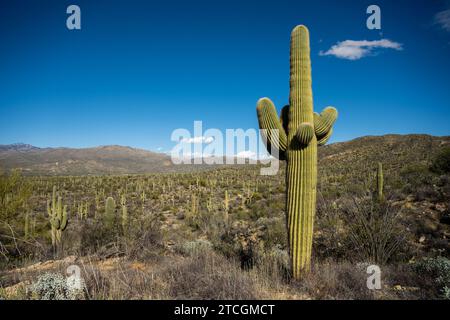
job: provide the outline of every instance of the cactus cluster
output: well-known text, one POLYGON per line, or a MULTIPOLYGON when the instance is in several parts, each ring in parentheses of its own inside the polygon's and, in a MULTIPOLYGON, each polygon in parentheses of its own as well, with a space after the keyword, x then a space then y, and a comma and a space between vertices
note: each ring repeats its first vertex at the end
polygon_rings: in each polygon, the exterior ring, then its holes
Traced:
POLYGON ((51 235, 52 245, 55 251, 57 246, 61 243, 62 235, 63 231, 66 229, 68 222, 67 206, 62 204, 62 197, 58 194, 56 186, 53 187, 52 199, 47 201, 47 210, 51 227, 51 235))
POLYGON ((337 110, 332 107, 325 108, 321 114, 314 113, 311 80, 311 71, 309 37, 309 31, 305 26, 301 25, 294 28, 291 35, 290 60, 290 88, 289 105, 282 109, 280 118, 278 118, 276 110, 271 100, 267 98, 260 99, 257 104, 257 112, 260 130, 265 137, 267 150, 273 154, 275 148, 278 152, 279 160, 287 160, 286 185, 286 204, 288 236, 293 278, 300 278, 302 274, 309 271, 310 267, 313 233, 313 228, 316 204, 317 164, 317 147, 325 144, 331 136, 333 124, 337 118, 337 110))

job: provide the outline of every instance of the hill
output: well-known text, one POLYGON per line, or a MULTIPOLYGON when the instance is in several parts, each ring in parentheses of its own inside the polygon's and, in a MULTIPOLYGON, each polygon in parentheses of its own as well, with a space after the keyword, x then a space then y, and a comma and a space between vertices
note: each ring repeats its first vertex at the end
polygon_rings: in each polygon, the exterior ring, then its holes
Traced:
MULTIPOLYGON (((21 144, 0 145, 0 168, 7 171, 16 168, 22 169, 23 173, 29 175, 73 175, 134 174, 171 172, 183 172, 205 168, 211 166, 173 165, 168 155, 130 147, 113 145, 90 148, 39 148, 31 145, 21 144)), ((450 137, 435 137, 427 135, 387 135, 383 136, 370 136, 358 138, 347 142, 339 142, 320 148, 319 155, 322 168, 331 173, 350 168, 357 171, 362 170, 370 163, 379 162, 388 162, 388 168, 393 170, 398 169, 409 163, 424 162, 428 161, 430 156, 440 147, 444 145, 450 145, 450 137), (395 162, 392 168, 389 164, 390 160, 395 162)))

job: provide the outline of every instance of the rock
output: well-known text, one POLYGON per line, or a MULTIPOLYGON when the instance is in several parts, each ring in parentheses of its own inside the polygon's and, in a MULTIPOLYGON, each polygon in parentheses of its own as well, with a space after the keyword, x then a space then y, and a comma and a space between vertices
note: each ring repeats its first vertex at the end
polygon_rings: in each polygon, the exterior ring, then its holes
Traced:
POLYGON ((423 234, 419 239, 419 243, 424 243, 426 239, 426 238, 423 234))

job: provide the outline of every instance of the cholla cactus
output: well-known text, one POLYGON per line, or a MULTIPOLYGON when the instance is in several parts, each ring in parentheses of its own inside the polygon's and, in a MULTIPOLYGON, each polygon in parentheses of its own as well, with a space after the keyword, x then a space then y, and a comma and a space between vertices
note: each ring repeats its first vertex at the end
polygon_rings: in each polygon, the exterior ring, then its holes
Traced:
POLYGON ((62 197, 57 194, 56 186, 53 187, 52 200, 47 200, 47 211, 49 216, 49 220, 51 225, 51 233, 52 245, 55 251, 57 245, 61 244, 62 232, 66 229, 68 222, 67 206, 62 204, 62 197))
POLYGON ((308 29, 301 25, 294 28, 291 35, 290 70, 290 90, 289 105, 282 109, 280 118, 278 118, 276 110, 271 100, 267 98, 260 99, 257 104, 257 111, 260 129, 265 129, 261 132, 266 138, 268 151, 272 153, 275 149, 279 151, 279 160, 287 160, 286 189, 287 197, 286 205, 288 233, 293 276, 298 279, 304 273, 310 269, 313 234, 313 226, 316 207, 317 161, 317 147, 326 143, 332 134, 332 127, 337 117, 337 109, 328 106, 321 114, 314 113, 313 109, 309 33, 308 29))

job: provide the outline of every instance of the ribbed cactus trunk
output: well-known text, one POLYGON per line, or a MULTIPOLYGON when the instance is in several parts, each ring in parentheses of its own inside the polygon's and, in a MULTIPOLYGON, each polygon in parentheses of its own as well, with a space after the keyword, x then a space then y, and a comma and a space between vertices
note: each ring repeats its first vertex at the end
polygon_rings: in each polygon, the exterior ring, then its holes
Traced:
POLYGON ((300 26, 294 29, 291 36, 290 69, 290 84, 288 138, 287 158, 287 175, 286 179, 287 187, 287 207, 290 252, 293 269, 293 276, 296 278, 300 277, 301 271, 309 271, 312 245, 313 227, 316 204, 317 162, 317 138, 312 133, 309 144, 302 144, 296 137, 298 130, 302 124, 313 124, 313 108, 309 35, 307 28, 300 26))
POLYGON ((267 140, 267 149, 273 154, 274 149, 278 150, 280 160, 287 160, 286 185, 286 204, 288 235, 293 277, 297 279, 310 270, 312 247, 314 218, 316 207, 317 164, 317 147, 326 143, 332 134, 332 126, 337 117, 337 109, 328 106, 320 115, 313 112, 313 105, 309 37, 309 30, 304 26, 298 26, 292 31, 291 38, 290 61, 290 90, 289 105, 282 110, 280 120, 271 99, 263 98, 258 101, 257 109, 259 125, 267 140))

